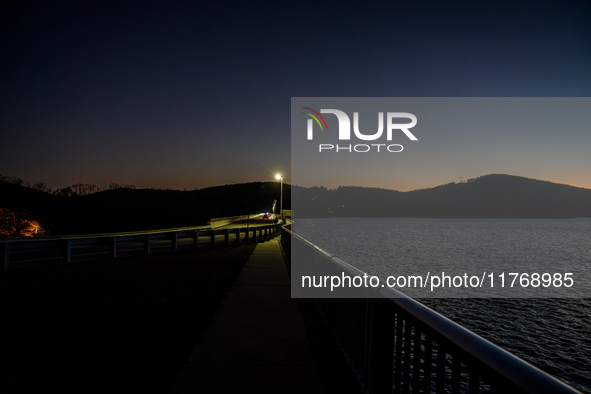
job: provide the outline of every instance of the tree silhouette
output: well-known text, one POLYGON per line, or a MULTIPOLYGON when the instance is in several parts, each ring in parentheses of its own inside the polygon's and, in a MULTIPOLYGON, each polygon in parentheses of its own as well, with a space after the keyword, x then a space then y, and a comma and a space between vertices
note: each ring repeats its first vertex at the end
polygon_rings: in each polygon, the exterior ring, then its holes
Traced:
POLYGON ((118 189, 136 189, 136 186, 131 184, 119 184, 115 182, 111 182, 109 186, 110 191, 111 190, 118 189))
POLYGON ((68 187, 56 189, 53 193, 55 195, 59 195, 69 197, 85 196, 99 191, 100 190, 96 185, 92 184, 83 184, 79 183, 68 187))

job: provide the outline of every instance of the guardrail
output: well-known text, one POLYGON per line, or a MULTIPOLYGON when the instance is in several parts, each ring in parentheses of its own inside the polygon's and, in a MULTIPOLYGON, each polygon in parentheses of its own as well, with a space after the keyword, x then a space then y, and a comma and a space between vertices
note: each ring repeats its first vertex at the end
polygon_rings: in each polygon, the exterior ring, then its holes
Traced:
POLYGON ((259 212, 258 214, 254 214, 246 215, 212 219, 209 223, 211 228, 217 228, 241 221, 253 220, 262 219, 264 214, 259 212))
POLYGON ((227 229, 212 229, 208 226, 191 227, 133 232, 68 236, 41 237, 37 238, 8 238, 0 239, 0 255, 6 270, 13 264, 41 260, 60 260, 66 263, 70 263, 75 259, 115 258, 123 255, 140 254, 149 254, 155 249, 166 249, 175 251, 184 246, 196 248, 207 245, 224 244, 247 242, 261 242, 278 235, 280 225, 270 224, 253 227, 246 227, 227 229), (16 256, 21 258, 13 261, 16 256))
MULTIPOLYGON (((548 393, 572 394, 578 391, 414 300, 393 289, 386 287, 375 289, 382 298, 331 298, 315 299, 316 303, 326 323, 361 387, 365 393, 479 393, 483 392, 504 393, 548 393)), ((298 254, 316 266, 324 266, 351 276, 363 276, 363 272, 348 264, 294 233, 286 226, 281 228, 281 241, 287 255, 291 256, 292 249, 298 248, 298 254)), ((297 268, 291 266, 292 275, 298 275, 297 268)))

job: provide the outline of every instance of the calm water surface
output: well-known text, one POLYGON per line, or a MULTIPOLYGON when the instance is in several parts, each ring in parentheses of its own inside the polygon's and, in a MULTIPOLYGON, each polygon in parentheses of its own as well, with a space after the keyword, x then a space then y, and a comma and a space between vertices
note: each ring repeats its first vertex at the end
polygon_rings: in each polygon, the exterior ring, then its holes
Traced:
MULTIPOLYGON (((411 264, 437 269, 464 268, 479 261, 482 266, 515 271, 515 267, 521 267, 522 272, 531 269, 566 269, 586 273, 591 265, 591 219, 554 220, 538 219, 306 219, 296 221, 294 230, 319 246, 366 272, 379 275, 390 274, 399 264, 411 264)), ((586 393, 591 393, 591 298, 484 298, 480 299, 430 298, 418 300, 431 308, 545 371, 586 393)))

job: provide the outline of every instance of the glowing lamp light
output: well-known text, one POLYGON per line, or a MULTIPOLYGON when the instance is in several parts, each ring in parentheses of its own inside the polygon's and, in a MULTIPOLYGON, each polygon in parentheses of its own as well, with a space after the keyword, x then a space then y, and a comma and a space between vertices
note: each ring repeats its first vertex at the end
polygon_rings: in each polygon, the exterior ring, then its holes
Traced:
POLYGON ((282 220, 283 218, 282 199, 283 189, 283 176, 279 174, 275 174, 277 175, 275 176, 277 180, 281 180, 281 189, 280 206, 280 213, 282 220))

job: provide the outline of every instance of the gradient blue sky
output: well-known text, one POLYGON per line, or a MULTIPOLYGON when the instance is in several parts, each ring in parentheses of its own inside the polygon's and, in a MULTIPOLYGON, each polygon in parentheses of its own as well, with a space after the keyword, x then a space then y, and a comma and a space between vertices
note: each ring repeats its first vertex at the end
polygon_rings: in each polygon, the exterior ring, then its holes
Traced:
MULTIPOLYGON (((290 97, 549 97, 591 96, 591 6, 589 2, 433 2, 403 3, 305 2, 211 4, 207 2, 132 2, 59 3, 15 1, 3 5, 0 14, 0 174, 20 177, 30 182, 42 180, 55 189, 75 183, 93 183, 104 189, 111 181, 145 187, 184 189, 273 179, 274 172, 290 173, 290 97)), ((591 188, 591 179, 571 176, 572 164, 566 163, 552 174, 538 178, 591 188)), ((451 175, 411 185, 403 180, 370 186, 405 190, 456 181, 451 175)), ((511 174, 528 176, 536 161, 524 160, 523 166, 516 165, 511 174)))

